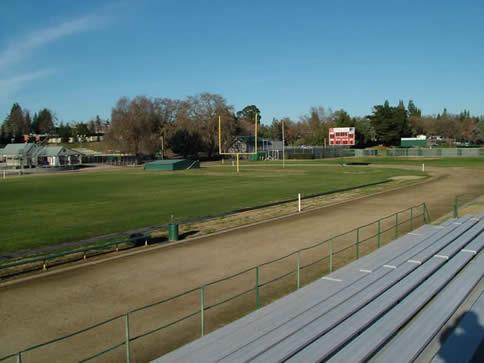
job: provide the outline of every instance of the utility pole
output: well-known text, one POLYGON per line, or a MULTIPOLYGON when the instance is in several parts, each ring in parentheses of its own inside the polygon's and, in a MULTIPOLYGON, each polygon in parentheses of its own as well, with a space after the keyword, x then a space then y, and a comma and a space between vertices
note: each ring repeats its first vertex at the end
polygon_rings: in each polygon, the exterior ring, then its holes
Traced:
POLYGON ((163 129, 160 136, 161 146, 161 159, 164 160, 164 138, 165 130, 163 129))
POLYGON ((284 120, 282 120, 282 148, 283 168, 285 168, 285 133, 284 120))

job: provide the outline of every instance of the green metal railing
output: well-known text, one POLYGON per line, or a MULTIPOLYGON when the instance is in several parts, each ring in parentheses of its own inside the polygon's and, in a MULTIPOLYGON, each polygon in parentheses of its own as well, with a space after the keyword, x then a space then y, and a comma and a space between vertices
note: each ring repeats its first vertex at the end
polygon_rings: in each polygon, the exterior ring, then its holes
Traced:
POLYGON ((459 209, 463 207, 465 205, 476 199, 476 198, 484 193, 484 190, 480 190, 479 192, 472 193, 468 193, 460 194, 455 196, 452 210, 453 218, 458 218, 459 216, 459 209))
MULTIPOLYGON (((62 358, 66 361, 91 362, 109 354, 116 354, 116 360, 137 361, 144 361, 154 358, 150 354, 158 356, 216 329, 295 290, 340 267, 369 253, 402 234, 429 222, 429 215, 426 205, 424 203, 398 212, 313 245, 303 248, 281 257, 168 298, 133 310, 67 335, 26 348, 14 354, 0 358, 0 362, 11 361, 22 362, 27 354, 51 347, 87 333, 96 335, 96 329, 109 329, 111 324, 117 324, 125 327, 116 329, 122 331, 119 340, 113 344, 114 334, 108 333, 111 346, 87 356, 79 357, 74 349, 70 349, 62 358), (146 342, 136 349, 137 344, 144 338, 148 339, 156 334, 166 334, 161 338, 157 336, 156 343, 152 345, 151 353, 147 353, 146 342), (178 329, 175 334, 172 329, 178 329)), ((91 347, 97 344, 98 339, 91 337, 91 341, 83 339, 83 344, 91 347)), ((35 361, 43 361, 43 354, 36 355, 35 361)), ((53 361, 52 357, 46 357, 44 361, 53 361)))

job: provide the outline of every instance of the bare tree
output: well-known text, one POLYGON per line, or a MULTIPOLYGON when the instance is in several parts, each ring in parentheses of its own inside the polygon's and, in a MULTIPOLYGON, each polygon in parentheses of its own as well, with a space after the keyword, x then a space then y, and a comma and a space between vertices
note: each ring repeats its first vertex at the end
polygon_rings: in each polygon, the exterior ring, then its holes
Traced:
POLYGON ((148 98, 143 96, 139 96, 131 100, 124 97, 119 100, 112 111, 112 124, 108 138, 114 146, 125 152, 129 152, 138 155, 148 155, 153 154, 160 149, 160 114, 154 102, 148 98))
POLYGON ((220 95, 208 93, 201 93, 203 94, 187 98, 190 105, 190 117, 193 123, 192 126, 198 130, 201 136, 204 147, 210 159, 214 153, 218 148, 218 115, 224 120, 230 120, 230 123, 224 122, 225 138, 226 138, 234 118, 233 107, 228 105, 225 99, 220 95))

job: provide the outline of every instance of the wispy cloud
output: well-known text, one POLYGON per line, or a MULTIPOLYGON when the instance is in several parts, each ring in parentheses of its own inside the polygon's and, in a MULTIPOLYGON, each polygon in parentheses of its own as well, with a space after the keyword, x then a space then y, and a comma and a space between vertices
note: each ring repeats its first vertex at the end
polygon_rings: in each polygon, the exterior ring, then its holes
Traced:
POLYGON ((10 41, 10 44, 2 51, 0 51, 0 70, 14 63, 25 60, 25 58, 35 50, 67 36, 78 33, 95 29, 105 22, 105 17, 97 16, 85 16, 46 28, 35 31, 22 38, 10 41))
POLYGON ((37 50, 63 38, 79 33, 94 30, 107 22, 107 17, 91 15, 77 18, 48 27, 34 31, 24 36, 11 39, 5 49, 0 50, 0 98, 6 101, 28 83, 49 76, 55 73, 51 70, 41 70, 26 72, 12 75, 12 68, 26 62, 33 53, 37 50))
POLYGON ((51 70, 47 69, 45 70, 37 71, 26 73, 19 75, 6 79, 0 79, 0 98, 8 98, 12 95, 18 90, 22 88, 26 83, 43 78, 47 77, 54 72, 51 70))

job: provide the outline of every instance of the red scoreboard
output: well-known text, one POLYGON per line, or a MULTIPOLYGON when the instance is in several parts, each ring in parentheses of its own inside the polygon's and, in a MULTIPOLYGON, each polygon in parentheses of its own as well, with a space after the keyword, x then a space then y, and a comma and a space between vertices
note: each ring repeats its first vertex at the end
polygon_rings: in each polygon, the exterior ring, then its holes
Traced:
POLYGON ((329 128, 329 145, 355 145, 355 127, 340 127, 338 128, 329 128))

